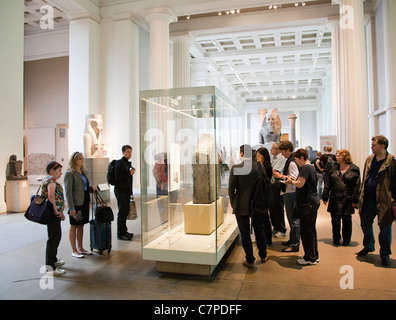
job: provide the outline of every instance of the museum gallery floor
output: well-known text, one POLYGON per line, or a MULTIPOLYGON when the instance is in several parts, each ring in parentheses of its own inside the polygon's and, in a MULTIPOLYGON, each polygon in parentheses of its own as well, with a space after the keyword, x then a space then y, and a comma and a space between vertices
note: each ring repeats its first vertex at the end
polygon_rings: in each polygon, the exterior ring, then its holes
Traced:
MULTIPOLYGON (((270 299, 280 300, 285 299, 396 299, 396 291, 394 277, 396 265, 396 257, 391 255, 391 267, 381 267, 378 244, 376 251, 365 258, 357 258, 355 253, 361 249, 362 237, 358 215, 353 215, 353 232, 351 246, 345 247, 332 245, 330 217, 322 203, 319 213, 317 225, 320 261, 316 266, 300 266, 295 262, 300 253, 283 253, 281 242, 284 238, 274 239, 273 245, 268 248, 269 261, 264 264, 256 261, 255 270, 250 270, 242 265, 244 254, 238 238, 212 275, 207 277, 158 273, 155 268, 155 261, 142 260, 141 253, 140 219, 128 222, 129 231, 135 234, 133 241, 120 241, 116 239, 116 225, 113 221, 113 247, 111 253, 94 254, 83 259, 72 258, 68 238, 69 221, 62 222, 63 233, 58 256, 66 261, 65 268, 68 274, 55 279, 53 288, 45 290, 40 288, 40 280, 43 275, 40 271, 44 258, 46 235, 46 228, 27 221, 22 214, 0 214, 0 299, 57 299, 61 300, 72 299, 80 300, 91 299, 118 299, 173 300, 214 299, 229 300, 270 299), (352 276, 348 284, 354 288, 343 289, 348 282, 344 276, 352 276)), ((86 224, 84 241, 85 247, 89 249, 89 230, 86 224)), ((111 193, 110 204, 116 214, 116 201, 111 193)), ((396 252, 396 237, 394 231, 393 238, 392 251, 396 252)), ((378 226, 374 224, 376 239, 378 234, 378 226)))

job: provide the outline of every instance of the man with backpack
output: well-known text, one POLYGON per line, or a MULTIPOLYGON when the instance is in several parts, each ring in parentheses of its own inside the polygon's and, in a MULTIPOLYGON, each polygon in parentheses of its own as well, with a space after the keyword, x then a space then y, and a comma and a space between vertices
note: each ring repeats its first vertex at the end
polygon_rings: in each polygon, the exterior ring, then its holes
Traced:
MULTIPOLYGON (((250 217, 256 238, 256 241, 262 263, 266 262, 267 258, 266 243, 267 243, 265 231, 264 216, 265 210, 260 209, 260 203, 256 203, 255 198, 255 191, 263 190, 267 187, 263 178, 261 181, 262 175, 266 175, 265 171, 257 161, 252 161, 252 149, 250 145, 242 145, 240 148, 240 157, 242 162, 232 167, 230 172, 229 185, 228 191, 231 205, 237 221, 241 236, 242 244, 246 257, 242 264, 253 269, 255 258, 253 254, 253 249, 250 232, 250 217), (259 181, 260 183, 258 188, 257 186, 259 181)), ((265 200, 262 197, 261 201, 265 200)))
POLYGON ((132 156, 132 147, 128 145, 124 145, 122 148, 122 153, 123 157, 119 160, 115 161, 114 160, 110 163, 108 173, 108 182, 114 186, 114 191, 117 201, 118 208, 117 229, 117 238, 120 240, 131 240, 134 234, 127 232, 126 220, 129 212, 129 207, 130 199, 133 194, 132 188, 133 176, 136 171, 132 166, 130 160, 132 156))

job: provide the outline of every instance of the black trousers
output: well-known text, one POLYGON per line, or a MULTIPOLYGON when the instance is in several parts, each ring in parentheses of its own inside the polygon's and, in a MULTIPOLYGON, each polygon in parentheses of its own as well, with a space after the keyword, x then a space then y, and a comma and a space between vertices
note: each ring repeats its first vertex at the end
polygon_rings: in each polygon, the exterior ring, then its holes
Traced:
POLYGON ((117 192, 115 190, 115 195, 117 200, 118 210, 119 210, 117 220, 117 235, 120 236, 125 235, 127 231, 126 220, 129 213, 129 208, 130 196, 129 194, 117 192))
POLYGON ((352 216, 350 215, 339 215, 331 213, 332 222, 332 226, 333 240, 337 242, 341 241, 341 220, 342 222, 342 234, 343 242, 347 244, 350 242, 352 233, 352 216))
POLYGON ((300 234, 305 254, 303 258, 307 261, 315 262, 319 257, 318 248, 316 227, 317 213, 320 204, 319 200, 312 203, 312 210, 311 214, 303 218, 300 218, 300 234))
POLYGON ((285 221, 284 208, 284 202, 283 198, 280 194, 281 189, 280 188, 280 182, 276 182, 271 184, 271 189, 272 199, 270 207, 270 216, 272 224, 273 227, 275 231, 279 232, 286 233, 285 221))
POLYGON ((256 239, 256 244, 261 258, 265 258, 267 254, 266 247, 266 237, 265 230, 264 215, 260 215, 244 216, 235 215, 241 236, 242 246, 245 252, 245 259, 250 263, 252 263, 256 260, 253 254, 253 247, 251 239, 250 228, 250 219, 252 224, 256 239))
POLYGON ((61 238, 62 233, 61 230, 61 222, 60 218, 57 217, 47 225, 47 229, 48 237, 46 248, 46 265, 52 267, 53 270, 55 269, 55 264, 57 261, 57 252, 58 248, 61 238))

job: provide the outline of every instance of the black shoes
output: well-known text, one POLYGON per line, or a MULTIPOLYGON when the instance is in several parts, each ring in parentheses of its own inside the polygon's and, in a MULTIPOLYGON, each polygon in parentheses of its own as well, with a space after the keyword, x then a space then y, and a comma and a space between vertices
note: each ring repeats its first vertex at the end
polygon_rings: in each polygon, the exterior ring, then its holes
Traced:
POLYGON ((388 257, 381 257, 381 265, 385 266, 389 266, 390 265, 390 261, 388 257))
POLYGON ((118 235, 118 240, 123 240, 128 241, 132 240, 132 239, 134 235, 135 234, 131 233, 126 232, 125 234, 118 235))
POLYGON ((364 248, 356 254, 358 255, 356 256, 363 257, 367 255, 367 254, 374 251, 375 250, 366 249, 368 248, 364 248))

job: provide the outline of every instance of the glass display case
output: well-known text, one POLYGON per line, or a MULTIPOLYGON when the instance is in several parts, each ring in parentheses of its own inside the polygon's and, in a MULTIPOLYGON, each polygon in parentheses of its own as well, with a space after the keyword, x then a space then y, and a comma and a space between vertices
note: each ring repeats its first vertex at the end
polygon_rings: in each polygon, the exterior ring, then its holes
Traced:
POLYGON ((171 272, 195 274, 211 274, 238 234, 237 224, 228 200, 228 180, 230 166, 239 160, 239 146, 243 144, 243 132, 244 118, 242 110, 230 102, 228 98, 214 86, 188 88, 144 91, 140 92, 140 160, 142 231, 142 255, 143 259, 156 261, 157 270, 161 272, 171 272))

